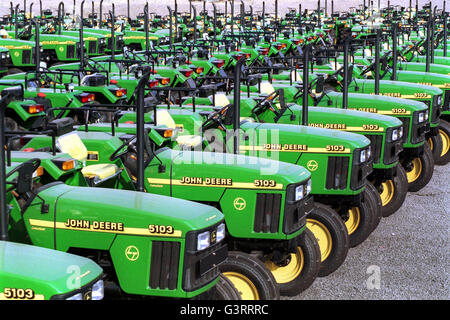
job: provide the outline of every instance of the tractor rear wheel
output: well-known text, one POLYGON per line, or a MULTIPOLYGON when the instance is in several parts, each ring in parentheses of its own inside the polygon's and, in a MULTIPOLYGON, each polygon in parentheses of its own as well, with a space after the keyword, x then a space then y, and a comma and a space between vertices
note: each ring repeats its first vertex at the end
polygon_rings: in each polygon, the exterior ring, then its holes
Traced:
POLYGON ((319 277, 323 277, 328 275, 335 271, 345 260, 349 249, 349 238, 345 224, 338 214, 335 210, 325 205, 319 203, 315 203, 315 209, 308 215, 306 224, 308 229, 313 233, 319 245, 321 253, 321 264, 319 272, 319 277))
POLYGON ((439 130, 439 134, 441 137, 443 148, 442 147, 442 152, 440 156, 436 161, 435 159, 435 164, 439 165, 443 165, 447 164, 450 160, 450 124, 446 121, 442 119, 440 121, 439 130))
POLYGON ((307 289, 314 281, 317 277, 320 269, 321 261, 321 257, 320 248, 313 233, 306 228, 304 232, 298 237, 298 246, 295 253, 292 253, 284 263, 276 263, 271 260, 264 261, 267 269, 271 271, 278 285, 281 295, 286 296, 295 296, 307 289))
POLYGON ((230 280, 222 274, 219 275, 219 280, 215 287, 215 300, 242 300, 241 296, 239 292, 230 280))
POLYGON ((246 253, 235 251, 230 251, 226 260, 220 265, 219 269, 226 278, 231 281, 243 300, 278 300, 280 296, 280 292, 276 282, 273 276, 270 272, 260 260, 246 253))

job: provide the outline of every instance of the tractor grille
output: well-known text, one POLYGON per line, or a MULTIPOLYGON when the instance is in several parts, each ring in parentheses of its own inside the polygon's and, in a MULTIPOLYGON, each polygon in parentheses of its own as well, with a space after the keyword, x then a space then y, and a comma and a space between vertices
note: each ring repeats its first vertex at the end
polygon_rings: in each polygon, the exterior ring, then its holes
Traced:
POLYGON ((22 64, 31 64, 31 50, 23 50, 22 57, 22 64))
POLYGON ((450 109, 450 90, 446 90, 445 94, 443 107, 443 111, 449 111, 450 109))
POLYGON ((409 134, 410 122, 410 118, 404 117, 399 117, 398 119, 402 121, 403 125, 403 138, 402 138, 404 143, 407 143, 408 141, 409 134))
POLYGON ((365 135, 371 142, 372 151, 373 157, 373 162, 375 163, 379 163, 380 161, 382 149, 383 136, 381 135, 365 135))
POLYGON ((112 50, 112 46, 113 40, 112 42, 112 37, 111 37, 107 39, 107 46, 108 50, 112 50))
POLYGON ((283 232, 286 234, 290 234, 295 232, 305 226, 306 222, 306 218, 309 213, 313 210, 313 197, 309 195, 299 201, 294 202, 286 200, 285 205, 285 209, 283 225, 283 232))
POLYGON ((429 108, 429 116, 430 114, 431 123, 436 124, 434 123, 439 123, 439 119, 441 112, 440 107, 441 106, 437 104, 438 96, 434 96, 436 97, 433 97, 433 107, 431 108, 429 108))
POLYGON ((347 181, 349 166, 349 157, 344 157, 330 156, 328 159, 328 163, 326 181, 326 189, 347 189, 347 181))
POLYGON ((177 288, 178 274, 180 255, 180 242, 164 241, 153 241, 152 245, 149 286, 153 289, 165 289, 174 290, 177 288))
POLYGON ((255 211, 254 228, 254 232, 270 233, 274 233, 278 232, 280 216, 281 200, 282 197, 281 194, 261 193, 258 193, 255 211))
POLYGON ((88 52, 89 54, 96 53, 97 49, 97 41, 89 41, 88 50, 88 52))
POLYGON ((72 59, 75 58, 75 45, 68 45, 67 48, 67 57, 68 59, 72 59))

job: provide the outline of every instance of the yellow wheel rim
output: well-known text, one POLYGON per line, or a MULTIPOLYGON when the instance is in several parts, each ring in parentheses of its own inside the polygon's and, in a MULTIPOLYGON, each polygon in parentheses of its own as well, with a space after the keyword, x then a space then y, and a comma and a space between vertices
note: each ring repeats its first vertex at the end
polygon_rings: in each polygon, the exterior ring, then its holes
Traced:
POLYGON ((331 234, 324 224, 316 220, 312 219, 307 219, 306 225, 309 230, 313 233, 319 245, 321 254, 321 261, 323 262, 328 257, 332 250, 333 243, 331 234))
POLYGON ((422 172, 422 163, 419 157, 412 160, 412 169, 406 173, 407 175, 408 184, 409 183, 411 183, 417 180, 420 176, 422 172))
POLYGON ((355 231, 358 227, 360 222, 360 211, 358 207, 353 207, 348 211, 349 213, 349 217, 345 223, 349 235, 350 235, 355 232, 355 231))
POLYGON ((442 150, 441 157, 448 153, 450 148, 450 139, 446 132, 440 129, 439 128, 439 133, 441 136, 443 145, 442 150))
POLYGON ((429 145, 431 150, 433 150, 433 148, 434 146, 431 138, 428 139, 428 143, 429 145))
POLYGON ((240 294, 242 298, 242 300, 259 300, 259 294, 257 289, 251 280, 249 279, 245 276, 239 273, 235 272, 224 272, 223 275, 227 277, 233 284, 240 294))
POLYGON ((395 189, 394 184, 392 180, 388 180, 384 182, 381 184, 383 190, 382 191, 380 194, 380 195, 382 202, 382 206, 385 206, 391 202, 393 198, 395 191, 395 189))
POLYGON ((295 254, 291 254, 286 265, 279 265, 269 260, 265 262, 266 267, 270 270, 278 284, 290 282, 294 280, 301 274, 304 264, 304 256, 301 248, 297 246, 297 251, 295 254))

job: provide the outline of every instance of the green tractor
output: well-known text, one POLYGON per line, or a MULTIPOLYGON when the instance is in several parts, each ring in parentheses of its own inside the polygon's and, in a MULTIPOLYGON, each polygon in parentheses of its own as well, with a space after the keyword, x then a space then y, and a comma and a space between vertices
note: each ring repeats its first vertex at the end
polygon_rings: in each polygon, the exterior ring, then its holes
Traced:
MULTIPOLYGON (((23 163, 12 163, 6 168, 5 163, 5 151, 0 154, 1 200, 0 225, 0 300, 102 300, 104 295, 103 271, 101 267, 89 259, 71 254, 50 249, 33 246, 29 244, 8 241, 12 211, 14 211, 14 194, 28 190, 29 185, 43 173, 38 160, 35 166, 31 160, 23 163)), ((3 108, 10 98, 16 95, 18 91, 10 90, 2 91, 2 97, 0 101, 1 110, 0 121, 4 119, 3 108)), ((5 137, 2 129, 0 133, 2 146, 4 145, 5 137)))
MULTIPOLYGON (((116 168, 104 172, 104 178, 121 170, 120 178, 116 187, 134 190, 144 190, 148 192, 209 204, 218 207, 225 215, 227 242, 230 250, 235 251, 242 255, 253 255, 266 264, 265 271, 269 276, 264 280, 238 272, 236 268, 229 265, 220 269, 236 285, 246 298, 272 299, 275 293, 269 290, 273 276, 277 280, 282 294, 287 295, 295 295, 309 287, 316 277, 320 267, 320 250, 315 238, 309 230, 305 230, 306 220, 318 216, 327 215, 320 206, 315 206, 309 192, 310 173, 302 167, 269 160, 258 165, 259 158, 171 149, 170 147, 172 130, 166 127, 145 126, 146 134, 137 132, 136 126, 124 126, 124 130, 117 128, 112 131, 95 132, 95 125, 83 126, 78 131, 55 139, 59 148, 86 162, 85 177, 93 183, 103 180, 88 172, 89 168, 99 167, 116 168), (141 135, 145 143, 141 154, 137 154, 138 146, 135 134, 141 135), (276 174, 265 171, 267 166, 279 168, 276 174), (145 158, 140 171, 137 163, 145 158)), ((38 150, 52 146, 50 137, 36 136, 22 147, 38 150)), ((343 222, 339 219, 334 224, 340 226, 343 237, 338 259, 345 258, 348 247, 348 239, 343 222)), ((140 85, 145 84, 148 79, 143 78, 140 85)))
MULTIPOLYGON (((171 199, 169 206, 166 197, 123 190, 114 190, 84 186, 76 175, 80 166, 73 158, 63 154, 52 154, 41 152, 12 152, 8 151, 9 164, 22 163, 24 167, 20 174, 15 192, 10 196, 9 237, 12 241, 23 242, 89 257, 96 261, 104 268, 106 275, 105 280, 109 289, 123 297, 152 296, 180 298, 213 297, 215 287, 219 280, 219 267, 227 256, 227 249, 223 242, 225 234, 223 215, 216 209, 209 206, 171 199), (39 167, 39 180, 31 183, 30 179, 39 167), (78 202, 76 214, 70 210, 74 202, 78 202), (110 206, 109 210, 104 210, 106 206, 110 206)), ((64 130, 61 121, 56 120, 49 125, 56 131, 64 130)), ((11 89, 4 89, 1 97, 9 97, 11 89)))

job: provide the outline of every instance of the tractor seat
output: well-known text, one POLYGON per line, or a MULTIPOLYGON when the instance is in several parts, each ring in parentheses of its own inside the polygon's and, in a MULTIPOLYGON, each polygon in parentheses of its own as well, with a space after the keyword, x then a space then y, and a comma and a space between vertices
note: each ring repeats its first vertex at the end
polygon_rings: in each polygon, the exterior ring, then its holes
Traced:
MULTIPOLYGON (((69 154, 73 158, 83 162, 83 165, 86 161, 88 156, 88 152, 86 147, 80 138, 77 133, 69 133, 59 137, 56 141, 56 145, 61 152, 69 154)), ((84 166, 81 171, 84 177, 90 180, 93 180, 95 184, 97 184, 105 180, 107 180, 116 176, 121 172, 116 164, 96 164, 92 165, 84 166)))
MULTIPOLYGON (((182 147, 194 147, 198 145, 202 144, 203 140, 201 136, 197 135, 180 135, 182 136, 177 136, 176 140, 178 144, 182 147)), ((176 129, 176 125, 174 120, 168 111, 163 109, 156 110, 157 126, 158 125, 165 125, 167 128, 176 129)))

